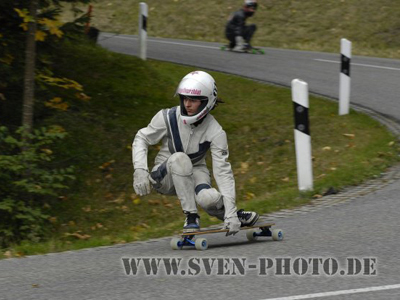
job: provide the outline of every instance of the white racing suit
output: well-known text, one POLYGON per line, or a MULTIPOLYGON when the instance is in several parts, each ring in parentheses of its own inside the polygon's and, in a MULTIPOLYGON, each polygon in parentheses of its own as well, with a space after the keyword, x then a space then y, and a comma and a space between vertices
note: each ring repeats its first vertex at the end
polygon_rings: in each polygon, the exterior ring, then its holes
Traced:
POLYGON ((237 213, 234 176, 228 159, 229 155, 226 133, 212 115, 208 114, 199 125, 185 125, 180 118, 180 106, 169 109, 163 109, 155 115, 148 126, 139 130, 133 142, 132 148, 134 169, 140 169, 149 170, 147 160, 148 146, 157 144, 162 139, 162 146, 155 159, 155 165, 151 172, 151 181, 154 188, 160 193, 168 195, 177 195, 181 203, 182 208, 185 213, 197 213, 197 203, 209 214, 225 221, 234 218, 237 223, 237 213), (211 149, 213 175, 218 186, 219 192, 211 186, 210 172, 207 168, 205 158, 209 149, 211 149))

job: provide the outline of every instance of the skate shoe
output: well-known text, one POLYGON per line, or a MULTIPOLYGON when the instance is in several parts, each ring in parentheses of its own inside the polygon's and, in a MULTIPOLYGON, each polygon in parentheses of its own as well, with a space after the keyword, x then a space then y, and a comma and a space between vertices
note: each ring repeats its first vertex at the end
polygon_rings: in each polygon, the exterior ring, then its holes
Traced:
POLYGON ((246 51, 250 51, 254 48, 249 44, 251 43, 245 43, 243 47, 243 50, 246 51))
POLYGON ((232 51, 236 52, 240 52, 241 53, 246 52, 245 47, 242 45, 236 45, 236 46, 232 48, 232 51))
POLYGON ((184 232, 194 232, 199 230, 200 228, 200 221, 199 223, 200 216, 196 213, 189 213, 186 218, 183 229, 184 232))
POLYGON ((249 226, 253 226, 258 220, 259 218, 259 214, 255 212, 244 211, 243 209, 242 209, 237 212, 237 214, 238 218, 241 223, 241 227, 249 226))

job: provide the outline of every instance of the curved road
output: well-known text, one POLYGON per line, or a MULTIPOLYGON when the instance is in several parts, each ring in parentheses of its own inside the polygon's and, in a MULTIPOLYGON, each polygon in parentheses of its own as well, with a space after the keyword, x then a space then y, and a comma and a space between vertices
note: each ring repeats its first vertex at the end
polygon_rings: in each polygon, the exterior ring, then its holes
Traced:
MULTIPOLYGON (((399 248, 400 192, 399 167, 395 167, 393 178, 378 189, 364 190, 344 201, 318 207, 311 206, 293 213, 278 213, 271 216, 286 233, 285 240, 281 242, 266 240, 255 243, 247 243, 243 230, 234 237, 224 238, 220 235, 208 235, 210 248, 204 252, 192 250, 174 251, 170 249, 169 238, 63 253, 33 256, 21 259, 9 259, 0 261, 0 299, 231 299, 278 299, 282 300, 307 299, 400 299, 400 261, 399 248), (152 259, 159 262, 157 275, 149 275, 145 264, 152 259), (173 258, 177 264, 168 265, 173 258), (132 273, 136 265, 136 276, 132 273)), ((308 82, 310 91, 337 99, 339 74, 339 55, 323 53, 273 49, 266 49, 266 55, 248 55, 218 51, 218 44, 166 39, 150 39, 148 45, 148 57, 230 73, 285 86, 289 86, 292 79, 299 78, 308 82)), ((352 102, 390 117, 395 128, 400 118, 400 61, 376 58, 354 57, 352 61, 352 102)), ((134 55, 138 53, 136 37, 102 34, 99 41, 102 46, 115 51, 134 55)))

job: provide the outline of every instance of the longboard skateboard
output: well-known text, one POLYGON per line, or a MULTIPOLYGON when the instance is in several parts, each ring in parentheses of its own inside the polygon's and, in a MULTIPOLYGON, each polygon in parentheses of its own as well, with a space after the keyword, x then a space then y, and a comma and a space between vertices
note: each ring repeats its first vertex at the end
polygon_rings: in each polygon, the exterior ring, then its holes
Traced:
MULTIPOLYGON (((243 52, 239 52, 237 53, 242 53, 259 54, 265 54, 265 51, 263 49, 259 48, 252 48, 243 52)), ((223 46, 221 46, 220 49, 224 51, 229 51, 236 52, 232 50, 229 46, 225 45, 223 46)))
MULTIPOLYGON (((198 250, 205 250, 208 248, 208 244, 207 239, 203 238, 195 238, 195 236, 207 234, 219 233, 226 232, 230 231, 225 228, 212 228, 210 229, 200 229, 199 231, 189 232, 184 232, 181 234, 181 238, 172 238, 170 244, 172 249, 177 250, 182 250, 184 246, 194 247, 198 250)), ((279 241, 283 240, 283 231, 280 229, 272 229, 270 228, 276 224, 274 223, 256 223, 254 226, 241 227, 240 230, 247 230, 246 236, 249 241, 254 241, 261 237, 271 237, 275 241, 279 241)))

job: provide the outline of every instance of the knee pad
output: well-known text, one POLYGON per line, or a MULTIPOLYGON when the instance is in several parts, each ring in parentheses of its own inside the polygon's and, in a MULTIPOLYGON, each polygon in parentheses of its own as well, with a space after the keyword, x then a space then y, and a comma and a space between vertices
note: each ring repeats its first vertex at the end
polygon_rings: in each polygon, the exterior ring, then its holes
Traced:
POLYGON ((215 209, 219 209, 223 206, 223 202, 222 195, 214 188, 210 188, 206 189, 207 188, 200 190, 196 196, 196 199, 198 203, 204 210, 215 209))
POLYGON ((185 153, 181 152, 177 152, 173 154, 172 154, 168 160, 168 165, 171 172, 173 174, 180 176, 188 176, 192 175, 193 171, 193 167, 192 163, 190 159, 185 153))

